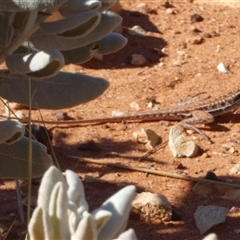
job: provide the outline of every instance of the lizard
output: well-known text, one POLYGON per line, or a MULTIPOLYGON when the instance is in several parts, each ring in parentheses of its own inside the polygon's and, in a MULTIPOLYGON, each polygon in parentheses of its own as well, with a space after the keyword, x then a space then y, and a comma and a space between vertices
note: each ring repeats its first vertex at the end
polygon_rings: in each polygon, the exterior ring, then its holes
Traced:
MULTIPOLYGON (((109 122, 121 122, 125 121, 128 122, 138 121, 136 122, 151 121, 164 120, 175 121, 179 121, 179 124, 185 128, 191 129, 203 136, 205 139, 210 140, 210 138, 194 125, 212 123, 215 117, 222 115, 226 113, 236 111, 240 106, 240 89, 234 93, 229 94, 228 96, 224 96, 218 99, 211 100, 198 104, 176 108, 172 108, 163 110, 158 110, 146 112, 130 115, 107 117, 91 119, 73 120, 53 121, 30 120, 34 123, 39 123, 59 125, 67 125, 90 124, 101 124, 109 122)), ((29 120, 26 118, 24 119, 20 119, 21 122, 25 123, 29 120)))

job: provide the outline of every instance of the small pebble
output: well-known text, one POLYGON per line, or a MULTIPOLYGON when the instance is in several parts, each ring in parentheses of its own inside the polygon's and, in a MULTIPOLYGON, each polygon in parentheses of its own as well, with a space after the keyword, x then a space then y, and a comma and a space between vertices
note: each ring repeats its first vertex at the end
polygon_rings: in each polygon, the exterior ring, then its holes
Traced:
POLYGON ((192 23, 200 22, 204 20, 202 16, 198 14, 193 14, 193 16, 192 14, 190 18, 191 22, 192 23))
POLYGON ((71 117, 65 112, 57 112, 56 115, 58 121, 68 120, 72 120, 75 119, 71 117))
POLYGON ((231 145, 226 143, 222 144, 222 146, 223 150, 228 151, 231 147, 231 145))
POLYGON ((132 203, 133 208, 138 209, 140 214, 145 218, 148 219, 156 219, 162 221, 170 221, 172 217, 172 208, 171 204, 165 196, 160 194, 156 194, 149 192, 141 192, 143 193, 138 193, 132 203))
POLYGON ((26 117, 26 115, 20 110, 19 110, 15 112, 16 117, 20 119, 25 119, 26 117))
POLYGON ((217 53, 219 53, 222 49, 221 45, 217 45, 216 50, 217 53))
POLYGON ((205 38, 212 38, 212 35, 209 33, 204 33, 203 36, 205 38))
POLYGON ((162 53, 166 54, 167 52, 166 48, 162 48, 161 51, 162 53))
POLYGON ((79 144, 78 147, 79 150, 94 152, 100 152, 102 149, 101 145, 92 140, 89 141, 85 143, 79 144))
POLYGON ((240 174, 240 164, 237 164, 234 166, 230 169, 230 174, 240 174))
POLYGON ((139 3, 137 6, 137 10, 138 8, 139 12, 143 13, 147 13, 147 4, 145 3, 139 3))
POLYGON ((222 62, 220 62, 217 67, 217 70, 220 72, 225 73, 229 73, 229 70, 226 65, 222 62))
POLYGON ((171 4, 170 5, 169 0, 165 0, 167 1, 163 1, 165 2, 161 5, 166 8, 171 8, 175 6, 171 4))
POLYGON ((240 210, 239 207, 234 206, 228 211, 231 213, 235 213, 239 211, 240 210))
POLYGON ((188 41, 189 42, 196 45, 200 44, 204 42, 204 38, 203 38, 200 36, 193 36, 189 38, 188 41))
POLYGON ((147 31, 140 26, 138 25, 133 26, 128 32, 131 36, 132 35, 142 36, 146 35, 147 31))
POLYGON ((131 108, 137 111, 139 111, 141 108, 138 103, 134 102, 133 102, 129 104, 131 108))
MULTIPOLYGON (((8 228, 4 225, 0 223, 0 237, 2 237, 5 232, 9 231, 8 230, 8 228)), ((1 238, 1 240, 2 239, 4 238, 1 238)))
POLYGON ((155 147, 161 143, 161 139, 158 135, 157 133, 150 129, 143 129, 143 128, 139 131, 137 131, 133 133, 134 139, 139 143, 140 143, 144 144, 147 150, 151 150, 155 147))
POLYGON ((170 14, 174 14, 174 10, 171 8, 167 8, 166 11, 166 13, 170 15, 170 14))
POLYGON ((125 116, 125 113, 120 111, 114 110, 112 111, 112 115, 110 116, 114 117, 118 117, 125 116))
POLYGON ((172 127, 169 134, 169 140, 168 145, 173 156, 177 158, 184 157, 193 157, 197 155, 199 151, 199 150, 198 146, 193 142, 195 141, 190 140, 186 135, 183 128, 179 125, 175 125, 177 126, 172 127))
POLYGON ((215 31, 214 30, 211 34, 212 37, 217 37, 221 35, 215 31))
POLYGON ((133 54, 132 57, 131 64, 137 66, 143 66, 147 61, 145 57, 143 55, 139 54, 133 54))
POLYGON ((175 34, 181 34, 181 31, 177 29, 174 29, 173 32, 175 34))
POLYGON ((235 228, 234 233, 239 234, 240 233, 240 229, 236 229, 235 228))
POLYGON ((203 32, 194 26, 191 26, 190 30, 195 33, 198 33, 203 32))

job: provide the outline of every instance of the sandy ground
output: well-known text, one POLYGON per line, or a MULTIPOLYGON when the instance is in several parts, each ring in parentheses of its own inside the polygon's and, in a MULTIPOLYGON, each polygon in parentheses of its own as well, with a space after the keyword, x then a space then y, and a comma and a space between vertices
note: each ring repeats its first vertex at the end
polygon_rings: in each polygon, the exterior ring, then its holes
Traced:
MULTIPOLYGON (((239 18, 240 8, 230 8, 226 6, 213 6, 202 4, 195 4, 188 1, 172 1, 172 14, 158 1, 145 2, 145 7, 134 1, 124 1, 122 14, 123 20, 123 35, 128 38, 128 45, 117 53, 106 56, 102 62, 93 60, 81 66, 68 65, 63 70, 82 73, 105 78, 110 82, 110 87, 102 96, 92 102, 69 109, 61 110, 72 117, 86 119, 104 117, 110 117, 114 110, 132 114, 152 110, 149 106, 150 99, 158 99, 154 107, 160 109, 170 108, 177 105, 180 100, 199 93, 206 92, 214 99, 240 89, 239 74, 240 61, 239 48, 240 22, 239 18), (131 64, 131 56, 136 53, 144 56, 148 61, 142 66, 135 66, 131 64), (148 32, 145 36, 133 36, 127 31, 135 25, 139 25, 148 32), (217 71, 217 66, 221 61, 230 69, 228 74, 217 71), (203 21, 193 23, 190 18, 194 13, 203 16, 203 21), (194 40, 202 38, 202 43, 194 44, 194 40)), ((131 212, 128 226, 134 229, 139 239, 174 239, 194 240, 203 238, 196 226, 194 219, 194 213, 199 205, 213 205, 226 207, 230 209, 234 206, 239 207, 239 201, 232 201, 224 199, 221 194, 215 192, 205 196, 193 191, 194 183, 182 180, 125 170, 94 164, 88 164, 82 161, 70 159, 67 155, 92 158, 98 160, 105 160, 110 162, 156 169, 167 172, 184 174, 194 177, 205 177, 208 171, 212 171, 222 180, 240 183, 239 175, 231 172, 232 167, 239 163, 239 153, 240 149, 239 140, 240 134, 239 129, 240 115, 236 113, 216 118, 215 122, 201 128, 213 141, 212 145, 196 133, 189 134, 200 148, 198 156, 193 158, 174 158, 167 145, 140 162, 139 157, 145 153, 146 149, 141 145, 134 142, 133 132, 144 128, 153 130, 162 138, 162 142, 168 140, 169 129, 177 122, 162 121, 139 123, 109 123, 93 126, 84 126, 62 128, 54 127, 53 132, 53 147, 63 170, 68 168, 76 171, 83 180, 86 174, 106 181, 104 182, 92 182, 84 181, 87 199, 91 208, 96 208, 108 197, 125 185, 132 184, 136 185, 138 192, 146 191, 165 195, 181 220, 176 220, 165 223, 160 222, 155 219, 148 220, 141 217, 134 211, 131 212), (82 151, 78 149, 79 144, 85 143, 91 140, 98 142, 101 147, 101 152, 82 151), (233 147, 234 151, 225 150, 226 144, 233 147), (185 168, 178 169, 180 162, 185 168)), ((1 196, 0 223, 9 227, 12 221, 9 213, 17 213, 17 203, 15 193, 15 187, 13 181, 2 181, 0 186, 1 196)), ((224 224, 211 229, 222 239, 240 239, 239 226, 240 211, 237 207, 235 214, 229 214, 224 224)), ((22 228, 14 227, 8 239, 22 239, 22 228)), ((44 120, 56 120, 55 111, 41 110, 44 120)), ((41 119, 37 111, 32 114, 35 119, 41 119)), ((22 181, 23 193, 27 182, 22 181)))

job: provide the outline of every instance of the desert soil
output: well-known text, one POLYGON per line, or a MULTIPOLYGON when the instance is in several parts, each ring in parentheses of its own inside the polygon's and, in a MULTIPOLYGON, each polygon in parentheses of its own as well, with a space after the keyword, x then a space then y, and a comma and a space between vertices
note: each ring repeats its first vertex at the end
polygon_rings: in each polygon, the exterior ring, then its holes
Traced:
MULTIPOLYGON (((105 93, 94 101, 68 109, 59 111, 41 110, 44 120, 56 120, 56 112, 64 112, 75 119, 87 119, 112 116, 112 111, 120 111, 126 114, 153 111, 149 106, 149 102, 154 99, 158 102, 153 104, 154 109, 164 109, 177 106, 178 102, 199 93, 207 93, 213 98, 225 95, 240 88, 239 76, 240 60, 239 48, 240 24, 239 18, 240 8, 233 8, 219 5, 195 4, 188 1, 171 1, 173 13, 167 12, 161 1, 155 1, 145 2, 146 6, 140 6, 140 2, 130 1, 123 1, 121 15, 123 19, 123 34, 128 40, 128 44, 118 52, 104 57, 103 61, 92 60, 81 66, 69 65, 64 68, 65 71, 76 72, 104 78, 110 82, 110 86, 105 93), (148 60, 143 66, 135 66, 131 64, 132 54, 141 54, 148 60), (134 36, 129 33, 129 29, 137 24, 147 31, 146 36, 134 36), (229 73, 223 73, 217 70, 217 66, 222 61, 229 69, 229 73), (190 18, 194 13, 203 16, 203 21, 193 23, 190 18), (194 44, 201 36, 204 40, 199 44, 194 44)), ((200 127, 213 141, 212 145, 200 135, 191 131, 190 136, 198 145, 200 150, 197 157, 191 158, 173 158, 168 146, 164 146, 143 160, 138 160, 146 151, 144 146, 135 142, 132 133, 142 128, 154 130, 161 138, 163 142, 167 141, 170 128, 178 122, 162 121, 139 123, 108 123, 97 125, 80 126, 61 128, 53 125, 53 146, 62 170, 69 169, 74 170, 83 179, 87 200, 91 209, 98 207, 102 202, 125 185, 134 184, 139 193, 143 191, 162 194, 166 196, 179 218, 171 221, 162 223, 156 219, 144 219, 135 211, 131 212, 127 228, 134 228, 138 239, 151 239, 194 240, 203 238, 195 224, 194 213, 198 206, 215 205, 229 208, 236 207, 235 213, 229 213, 224 223, 211 229, 221 239, 240 239, 240 201, 224 199, 221 194, 214 192, 205 196, 193 191, 193 182, 134 171, 126 170, 95 164, 90 164, 77 159, 70 159, 69 155, 107 161, 113 163, 120 163, 131 166, 137 166, 202 178, 210 171, 214 172, 221 180, 240 184, 240 179, 238 173, 232 173, 231 169, 239 162, 240 147, 239 142, 240 133, 239 129, 240 115, 237 113, 216 117, 215 123, 200 127), (90 141, 98 142, 102 151, 96 152, 79 150, 78 146, 90 141), (86 175, 105 181, 84 181, 86 175), (232 146, 229 150, 225 146, 232 146)), ((14 182, 10 180, 2 180, 0 186, 1 196, 0 223, 8 228, 18 213, 14 182)), ((15 222, 7 239, 24 239, 24 229, 15 222)), ((26 194, 26 181, 21 181, 23 195, 26 194)), ((33 111, 33 118, 42 119, 37 111, 33 111)), ((37 192, 38 185, 34 186, 34 191, 37 192)))

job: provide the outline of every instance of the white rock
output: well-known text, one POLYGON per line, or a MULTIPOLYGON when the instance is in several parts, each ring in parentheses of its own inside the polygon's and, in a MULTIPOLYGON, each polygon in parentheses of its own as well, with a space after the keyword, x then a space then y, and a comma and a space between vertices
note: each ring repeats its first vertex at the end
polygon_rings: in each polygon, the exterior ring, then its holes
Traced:
POLYGON ((240 174, 240 164, 237 164, 233 166, 230 170, 230 174, 240 174))
POLYGON ((228 73, 229 71, 229 70, 223 62, 220 62, 217 67, 217 70, 220 72, 224 73, 228 73))
POLYGON ((161 51, 162 53, 166 54, 167 53, 167 49, 166 48, 162 48, 161 51))
POLYGON ((143 36, 148 32, 140 26, 138 25, 136 25, 132 27, 128 32, 130 35, 134 35, 143 36))
POLYGON ((174 10, 171 8, 167 8, 166 11, 167 14, 174 14, 174 10))
POLYGON ((179 125, 175 125, 177 126, 172 127, 169 134, 169 140, 168 144, 171 151, 174 157, 180 158, 181 157, 193 157, 197 155, 198 151, 198 147, 195 143, 195 142, 189 139, 188 138, 185 133, 183 128, 179 125))
POLYGON ((138 103, 134 102, 132 102, 129 104, 131 108, 137 111, 139 111, 141 108, 138 103))
POLYGON ((215 226, 218 224, 225 222, 227 214, 228 214, 229 210, 228 208, 211 205, 207 206, 199 206, 194 214, 194 218, 198 229, 199 229, 200 233, 203 234, 214 226, 215 226))
POLYGON ((26 117, 26 115, 20 110, 18 111, 16 111, 15 114, 18 119, 25 119, 26 117))
POLYGON ((120 111, 114 110, 112 112, 112 117, 118 117, 125 116, 125 113, 120 111))
POLYGON ((218 240, 218 238, 216 234, 215 233, 212 233, 208 234, 205 238, 204 236, 203 240, 218 240))
POLYGON ((133 135, 136 141, 139 143, 145 144, 145 147, 149 150, 151 150, 159 144, 160 144, 161 140, 160 136, 154 131, 150 129, 145 129, 143 128, 139 131, 137 131, 133 133, 133 135))
POLYGON ((139 54, 133 54, 132 57, 131 64, 136 66, 140 66, 144 65, 147 61, 145 57, 143 55, 139 54))
POLYGON ((135 198, 132 203, 132 206, 140 211, 141 215, 148 219, 154 218, 163 221, 168 221, 171 219, 172 215, 172 207, 168 200, 164 195, 158 194, 154 194, 150 192, 143 192, 138 194, 137 194, 135 198))

